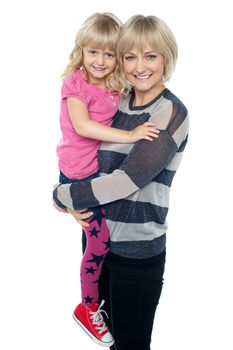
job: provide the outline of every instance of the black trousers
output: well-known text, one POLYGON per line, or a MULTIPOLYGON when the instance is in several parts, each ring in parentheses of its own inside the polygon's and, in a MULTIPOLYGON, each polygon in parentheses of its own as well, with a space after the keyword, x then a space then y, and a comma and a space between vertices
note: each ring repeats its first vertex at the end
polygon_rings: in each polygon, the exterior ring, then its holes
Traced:
MULTIPOLYGON (((106 322, 114 337, 115 343, 110 350, 150 350, 151 337, 155 313, 160 298, 163 282, 163 276, 165 264, 165 251, 154 257, 146 259, 132 259, 118 256, 110 252, 106 257, 103 267, 100 282, 100 300, 105 300, 104 308, 110 317, 106 322)), ((85 248, 85 240, 83 243, 85 248)))

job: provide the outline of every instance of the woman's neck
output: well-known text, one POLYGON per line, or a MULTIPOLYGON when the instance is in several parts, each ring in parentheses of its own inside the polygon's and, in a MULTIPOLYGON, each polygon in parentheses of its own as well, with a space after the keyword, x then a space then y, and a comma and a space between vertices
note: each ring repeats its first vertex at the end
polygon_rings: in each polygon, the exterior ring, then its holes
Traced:
POLYGON ((134 89, 134 95, 133 106, 142 106, 147 104, 150 102, 160 94, 166 87, 162 82, 158 87, 149 91, 140 91, 136 89, 134 89))

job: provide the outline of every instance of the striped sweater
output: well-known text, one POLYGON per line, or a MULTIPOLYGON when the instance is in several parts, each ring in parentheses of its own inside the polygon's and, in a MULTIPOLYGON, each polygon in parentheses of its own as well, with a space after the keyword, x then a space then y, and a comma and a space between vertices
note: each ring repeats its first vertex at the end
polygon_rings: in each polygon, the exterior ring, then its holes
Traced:
POLYGON ((122 98, 112 126, 119 129, 131 130, 146 121, 153 121, 160 130, 160 137, 151 141, 140 140, 134 144, 121 144, 102 142, 99 152, 99 165, 101 176, 88 183, 68 184, 58 186, 54 191, 53 198, 60 207, 68 207, 76 210, 101 205, 105 205, 107 224, 110 232, 111 248, 112 253, 131 258, 146 258, 154 256, 162 252, 165 248, 167 225, 166 218, 169 206, 169 193, 173 178, 181 160, 188 136, 188 115, 186 107, 170 90, 164 89, 154 100, 143 106, 132 106, 133 95, 122 98))

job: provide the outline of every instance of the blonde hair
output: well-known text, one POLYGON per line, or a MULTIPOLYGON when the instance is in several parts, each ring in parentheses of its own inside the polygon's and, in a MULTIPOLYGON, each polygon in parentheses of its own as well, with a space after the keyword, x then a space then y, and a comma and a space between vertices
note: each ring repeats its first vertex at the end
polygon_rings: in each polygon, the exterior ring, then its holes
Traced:
MULTIPOLYGON (((92 47, 98 49, 103 49, 107 48, 112 51, 116 52, 116 46, 119 34, 122 24, 120 20, 116 16, 108 12, 103 13, 95 13, 86 19, 76 36, 75 45, 72 51, 69 56, 69 62, 64 71, 61 78, 63 78, 71 74, 78 69, 83 68, 83 56, 82 51, 83 47, 87 46, 92 47)), ((118 80, 116 74, 116 70, 107 77, 106 81, 107 87, 116 91, 120 91, 121 87, 118 80)), ((88 81, 88 76, 86 73, 86 78, 88 81)), ((85 66, 84 69, 85 72, 85 66)))
POLYGON ((120 81, 126 94, 130 90, 130 86, 125 77, 123 71, 123 55, 127 52, 134 48, 140 52, 143 52, 147 45, 148 45, 154 50, 162 54, 165 58, 164 79, 164 83, 170 79, 175 68, 178 54, 178 49, 175 37, 165 22, 158 17, 152 16, 135 15, 128 20, 123 26, 118 40, 117 49, 117 56, 119 64, 117 69, 120 77, 120 81))

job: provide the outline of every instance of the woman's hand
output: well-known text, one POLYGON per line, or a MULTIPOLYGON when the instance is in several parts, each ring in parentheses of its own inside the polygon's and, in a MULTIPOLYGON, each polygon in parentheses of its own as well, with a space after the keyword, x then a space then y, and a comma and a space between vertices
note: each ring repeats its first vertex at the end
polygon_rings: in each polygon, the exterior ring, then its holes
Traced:
MULTIPOLYGON (((56 210, 63 213, 67 213, 67 209, 60 208, 55 202, 53 199, 53 205, 56 210)), ((53 189, 57 188, 60 184, 61 183, 57 183, 53 185, 53 189)))
MULTIPOLYGON (((79 224, 83 227, 88 227, 89 225, 89 223, 85 221, 87 219, 93 215, 93 211, 92 213, 91 211, 86 213, 84 212, 88 209, 84 209, 77 211, 72 210, 68 208, 64 209, 60 208, 53 200, 53 205, 57 211, 64 213, 68 213, 72 215, 79 224)), ((54 190, 58 185, 59 187, 60 183, 57 183, 53 185, 54 190)))
POLYGON ((93 212, 89 211, 91 212, 83 213, 88 209, 84 209, 77 211, 72 210, 68 208, 67 207, 66 212, 71 214, 79 224, 83 227, 88 227, 89 225, 89 223, 85 221, 87 219, 93 215, 93 212))
POLYGON ((66 207, 66 209, 60 208, 53 200, 53 205, 56 210, 63 213, 67 213, 68 212, 66 207))

